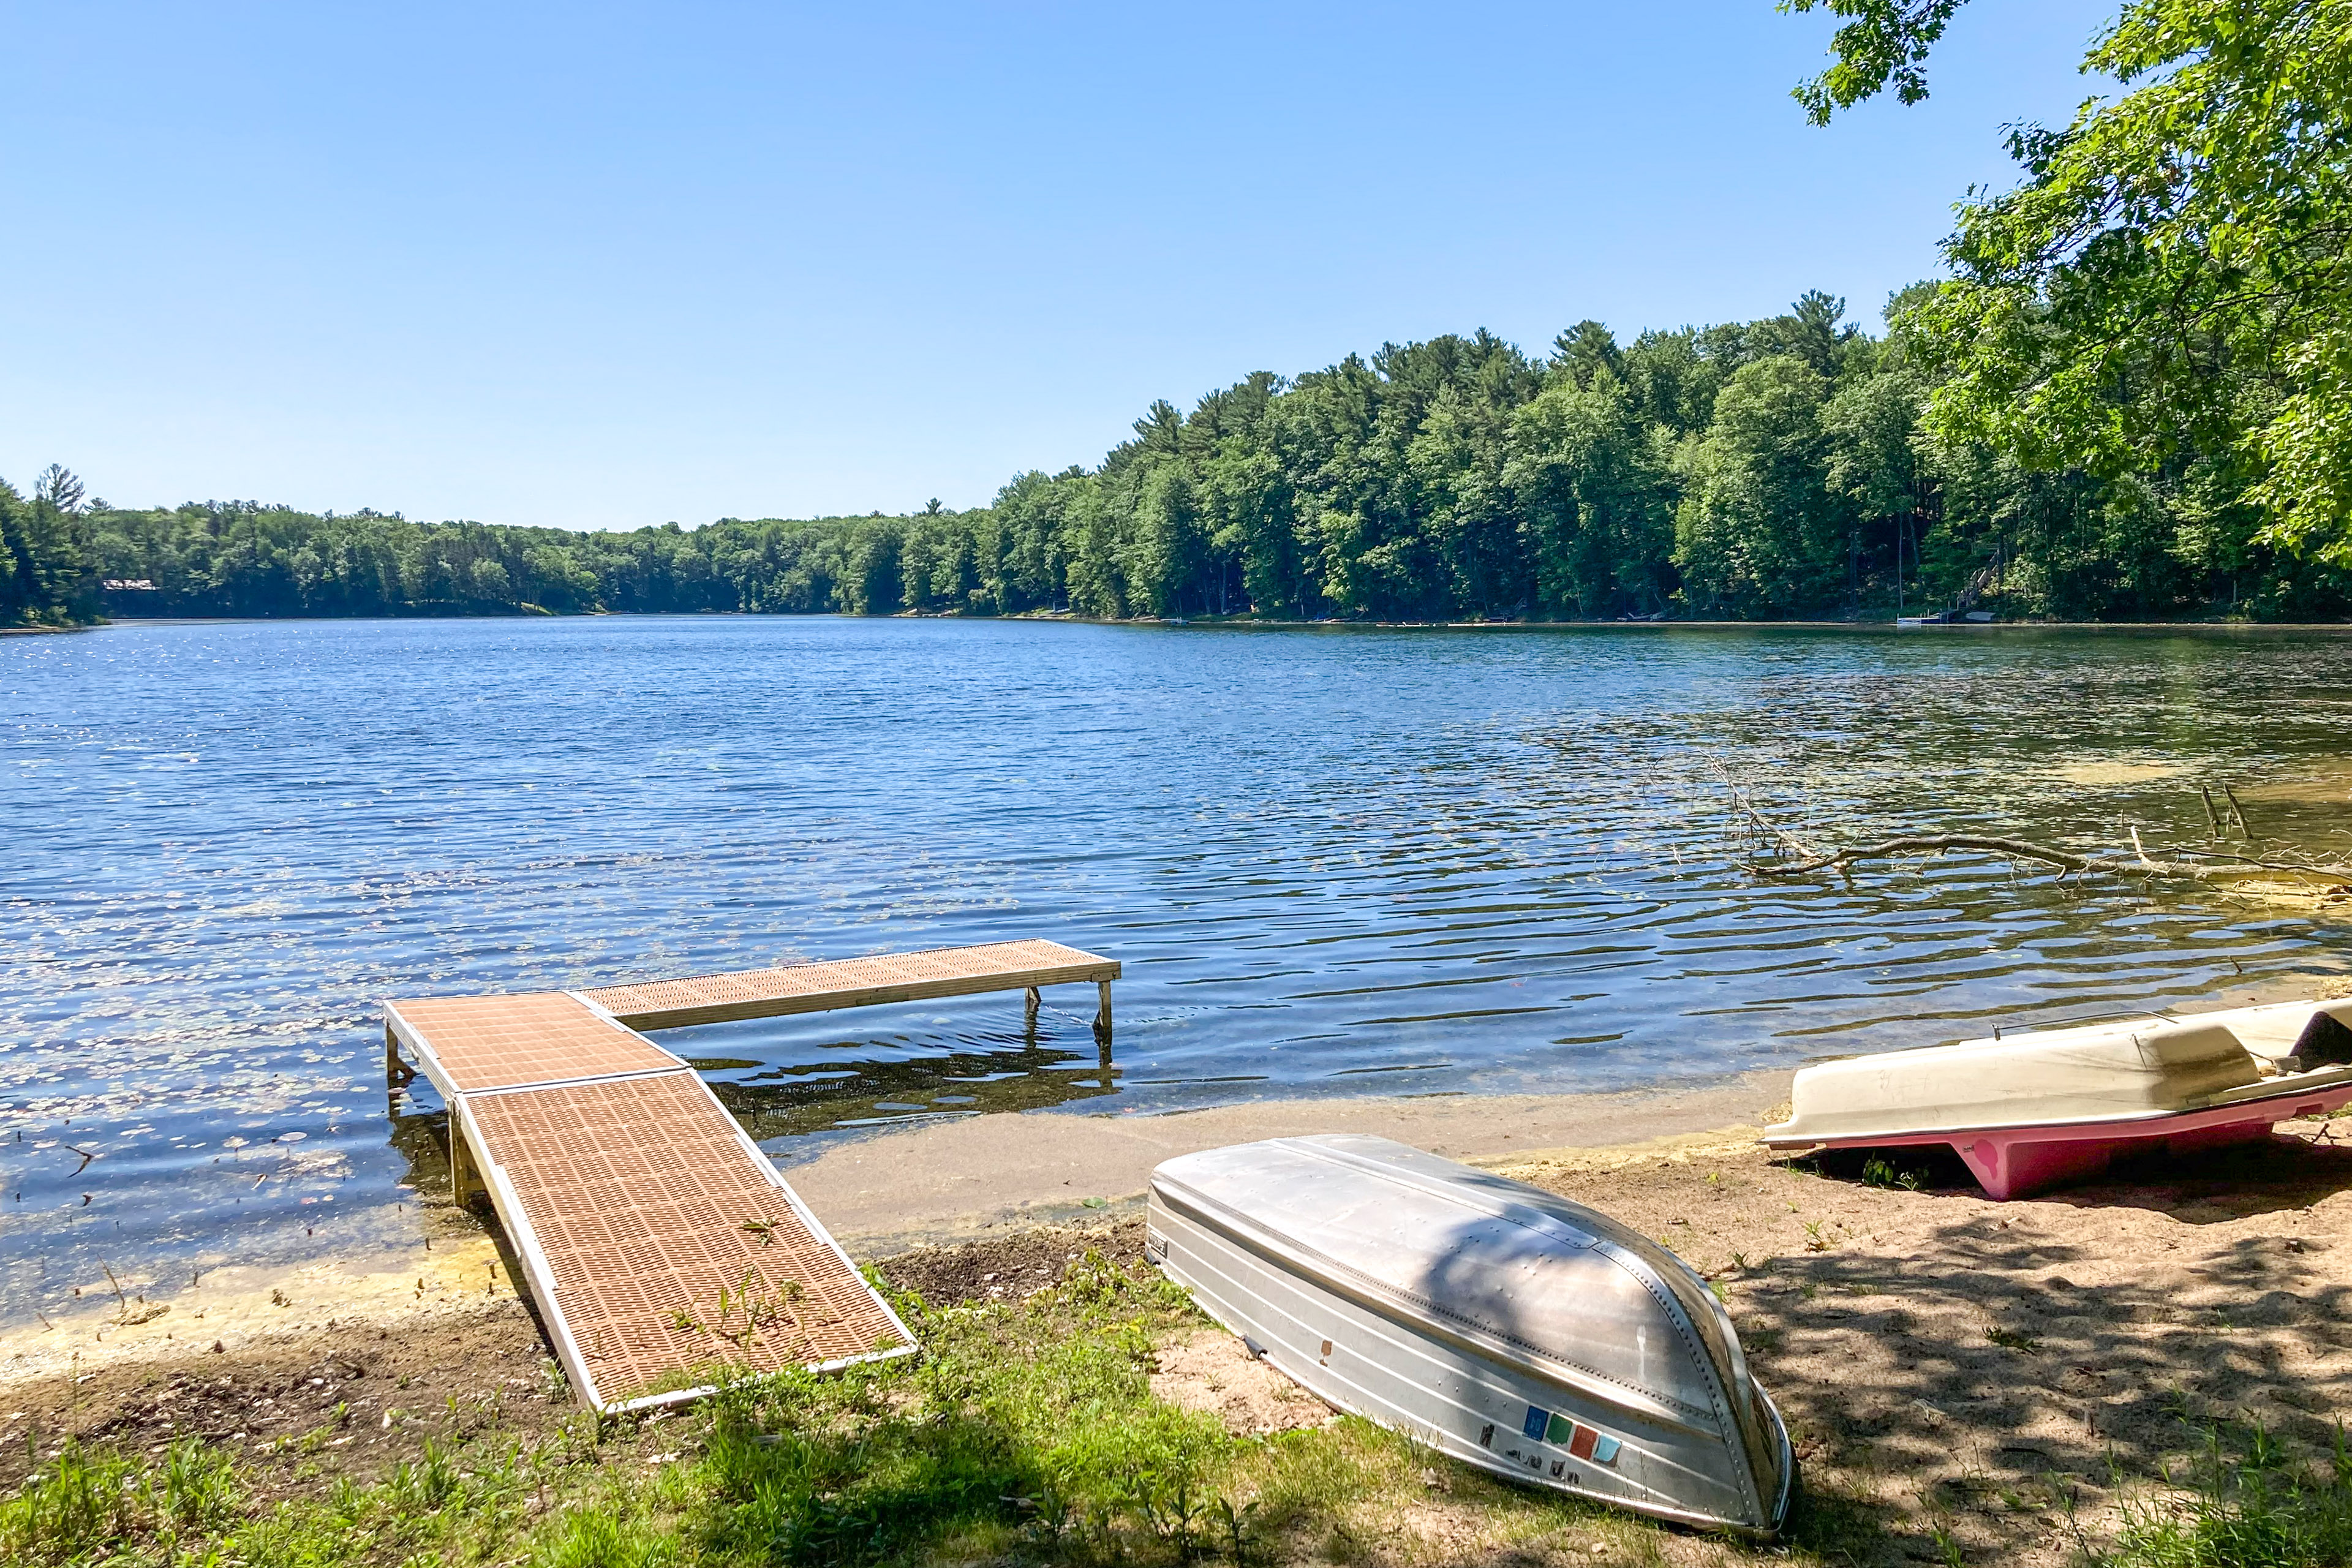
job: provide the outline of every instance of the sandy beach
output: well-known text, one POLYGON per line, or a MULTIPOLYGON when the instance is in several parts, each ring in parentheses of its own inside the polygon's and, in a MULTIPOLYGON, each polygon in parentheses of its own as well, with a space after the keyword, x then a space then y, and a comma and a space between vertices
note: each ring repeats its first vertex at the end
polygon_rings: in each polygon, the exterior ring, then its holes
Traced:
POLYGON ((1372 1132, 1459 1159, 1501 1159, 1523 1151, 1636 1142, 1721 1125, 1785 1095, 1787 1074, 1756 1074, 1727 1083, 1664 1092, 1588 1095, 1327 1099, 1271 1100, 1158 1116, 982 1116, 889 1132, 847 1143, 784 1171, 791 1183, 854 1252, 873 1258, 1042 1225, 1066 1225, 1139 1205, 1152 1167, 1175 1155, 1239 1142, 1317 1132, 1372 1132))
MULTIPOLYGON (((1536 1152, 1639 1145, 1656 1139, 1753 1125, 1756 1111, 1787 1100, 1791 1072, 1765 1070, 1708 1084, 1609 1094, 1390 1097, 1271 1100, 1164 1115, 992 1115, 934 1122, 864 1137, 785 1168, 788 1179, 840 1238, 860 1256, 874 1258, 1043 1225, 1080 1224, 1139 1204, 1152 1166, 1181 1153, 1261 1139, 1320 1132, 1372 1132, 1457 1159, 1493 1165, 1534 1158, 1536 1152)), ((2344 982, 2335 977, 2308 975, 2242 984, 2179 1008, 2184 1015, 2327 994, 2344 982)))

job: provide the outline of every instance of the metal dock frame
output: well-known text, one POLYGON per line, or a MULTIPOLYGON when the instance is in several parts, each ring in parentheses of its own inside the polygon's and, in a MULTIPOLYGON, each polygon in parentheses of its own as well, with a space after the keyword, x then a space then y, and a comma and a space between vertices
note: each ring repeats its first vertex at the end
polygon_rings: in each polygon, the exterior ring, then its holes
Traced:
POLYGON ((1097 1034, 1108 1050, 1109 987, 1118 963, 1047 942, 1022 942, 568 992, 386 1001, 386 1076, 399 1083, 421 1069, 447 1101, 453 1194, 461 1205, 484 1194, 508 1236, 560 1362, 582 1402, 607 1415, 694 1400, 713 1391, 689 1373, 717 1360, 767 1372, 792 1365, 823 1371, 916 1352, 908 1329, 689 1065, 636 1031, 1022 988, 1034 1018, 1038 986, 1092 980, 1100 991, 1097 1034), (767 1302, 772 1327, 789 1313, 795 1342, 778 1346, 753 1323, 751 1349, 733 1334, 733 1355, 714 1355, 709 1318, 730 1298, 767 1302), (691 1386, 648 1388, 676 1375, 691 1386))

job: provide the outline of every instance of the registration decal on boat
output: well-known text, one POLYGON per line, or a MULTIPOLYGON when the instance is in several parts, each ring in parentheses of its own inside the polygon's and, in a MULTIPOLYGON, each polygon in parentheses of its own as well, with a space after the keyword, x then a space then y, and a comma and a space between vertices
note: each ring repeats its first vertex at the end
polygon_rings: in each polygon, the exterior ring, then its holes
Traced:
POLYGON ((1525 1436, 1567 1447, 1574 1458, 1613 1467, 1621 1448, 1619 1440, 1601 1434, 1564 1415, 1530 1405, 1523 1429, 1525 1436))

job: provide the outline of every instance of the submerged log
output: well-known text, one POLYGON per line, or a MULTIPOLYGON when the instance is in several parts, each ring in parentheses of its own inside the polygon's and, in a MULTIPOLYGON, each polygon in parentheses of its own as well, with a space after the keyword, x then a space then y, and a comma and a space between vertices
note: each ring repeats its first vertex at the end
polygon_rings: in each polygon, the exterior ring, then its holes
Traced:
POLYGON ((1825 848, 1806 845, 1769 824, 1743 795, 1738 801, 1742 813, 1780 847, 1798 852, 1791 858, 1742 858, 1734 862, 1741 870, 1760 877, 1787 880, 1833 870, 1852 887, 1853 868, 1864 862, 1958 851, 1989 854, 2053 866, 2062 877, 2109 876, 2199 882, 2233 895, 2274 903, 2304 905, 2352 902, 2352 865, 2294 858, 2252 856, 2191 848, 2163 858, 2149 853, 2136 829, 2130 830, 2132 854, 2073 850, 2011 837, 1971 834, 1908 834, 1861 845, 1825 848))
POLYGON ((1953 849, 1982 851, 2055 865, 2069 873, 2098 868, 2097 859, 2011 837, 1963 835, 1909 835, 1828 852, 1811 851, 1809 858, 1789 862, 1742 861, 1741 868, 1756 875, 1793 878, 1823 869, 1843 869, 1857 862, 1953 849))

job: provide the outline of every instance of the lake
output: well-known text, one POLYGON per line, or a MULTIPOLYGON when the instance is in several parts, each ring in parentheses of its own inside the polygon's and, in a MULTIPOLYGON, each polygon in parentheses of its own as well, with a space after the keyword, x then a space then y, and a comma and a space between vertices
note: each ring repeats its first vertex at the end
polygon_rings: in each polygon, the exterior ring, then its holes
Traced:
POLYGON ((1971 861, 1777 886, 1744 875, 1727 777, 1804 835, 1979 829, 2090 845, 2208 841, 2200 783, 2232 784, 2258 829, 2325 844, 2347 829, 2352 643, 2326 636, 1671 628, 1255 630, 905 619, 606 617, 566 620, 128 624, 84 636, 0 638, 0 1320, 16 1321, 116 1271, 142 1279, 398 1236, 438 1173, 432 1091, 386 1096, 377 1004, 387 995, 563 986, 1038 935, 1120 958, 1114 1061, 1097 1058, 1090 988, 1052 993, 1033 1037, 1017 994, 666 1034, 782 1163, 876 1125, 1024 1108, 1154 1112, 1255 1097, 1601 1089, 1701 1080, 1826 1054, 1937 1042, 2337 964, 2342 926, 2195 896, 1971 861))

